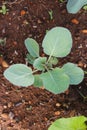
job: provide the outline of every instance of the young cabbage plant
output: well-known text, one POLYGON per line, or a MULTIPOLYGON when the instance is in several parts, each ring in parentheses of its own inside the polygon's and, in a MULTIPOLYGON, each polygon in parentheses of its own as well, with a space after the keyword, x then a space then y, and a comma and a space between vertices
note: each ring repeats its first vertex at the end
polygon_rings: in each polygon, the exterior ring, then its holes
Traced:
POLYGON ((86 121, 87 123, 87 117, 83 116, 78 116, 74 117, 66 118, 61 118, 55 121, 48 129, 49 130, 87 130, 87 126, 86 121))
POLYGON ((83 81, 84 75, 84 73, 82 69, 78 67, 74 64, 69 62, 65 64, 61 67, 58 66, 58 58, 61 58, 66 56, 70 53, 72 46, 72 38, 71 34, 69 30, 63 27, 55 27, 46 33, 46 34, 42 42, 42 45, 43 51, 45 55, 44 57, 41 57, 39 52, 40 52, 39 44, 33 39, 31 38, 27 38, 25 41, 25 45, 28 51, 27 58, 29 62, 32 66, 32 68, 29 67, 23 64, 16 64, 12 65, 7 69, 5 70, 4 75, 10 82, 16 85, 26 87, 32 85, 39 87, 43 86, 49 91, 55 94, 58 94, 63 92, 68 89, 69 85, 76 85, 83 81))
POLYGON ((68 0, 67 4, 67 8, 68 12, 74 14, 78 12, 83 6, 87 4, 87 0, 68 0))

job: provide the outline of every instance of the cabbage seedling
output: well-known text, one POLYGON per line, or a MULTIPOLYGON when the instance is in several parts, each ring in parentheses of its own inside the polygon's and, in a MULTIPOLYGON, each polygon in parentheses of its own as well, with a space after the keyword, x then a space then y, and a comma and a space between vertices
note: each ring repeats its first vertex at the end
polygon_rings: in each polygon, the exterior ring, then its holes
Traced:
POLYGON ((42 42, 42 45, 43 51, 45 55, 44 57, 41 57, 39 53, 39 45, 35 40, 31 38, 27 38, 25 41, 25 45, 28 51, 27 58, 29 62, 32 66, 32 68, 29 67, 23 64, 16 64, 12 65, 8 68, 5 70, 4 75, 10 82, 16 85, 26 87, 32 85, 39 87, 43 86, 49 91, 55 94, 58 94, 63 92, 68 89, 69 85, 76 85, 83 81, 84 75, 84 73, 82 69, 75 64, 69 62, 65 64, 61 67, 58 66, 58 58, 61 58, 66 56, 70 53, 72 46, 72 38, 71 34, 69 30, 63 27, 55 27, 46 33, 46 34, 42 42), (33 70, 31 69, 34 68, 33 70))

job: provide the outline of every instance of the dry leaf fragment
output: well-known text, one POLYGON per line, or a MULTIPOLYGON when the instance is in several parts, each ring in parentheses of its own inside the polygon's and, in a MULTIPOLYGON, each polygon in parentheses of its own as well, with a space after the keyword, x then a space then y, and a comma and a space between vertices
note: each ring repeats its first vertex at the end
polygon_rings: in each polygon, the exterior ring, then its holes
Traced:
POLYGON ((6 68, 9 67, 9 66, 6 61, 3 61, 2 63, 2 67, 6 68))
POLYGON ((4 119, 7 119, 8 117, 8 115, 4 113, 2 115, 1 113, 1 117, 4 119))
POLYGON ((2 56, 0 56, 0 65, 5 68, 9 67, 8 63, 4 60, 2 56))

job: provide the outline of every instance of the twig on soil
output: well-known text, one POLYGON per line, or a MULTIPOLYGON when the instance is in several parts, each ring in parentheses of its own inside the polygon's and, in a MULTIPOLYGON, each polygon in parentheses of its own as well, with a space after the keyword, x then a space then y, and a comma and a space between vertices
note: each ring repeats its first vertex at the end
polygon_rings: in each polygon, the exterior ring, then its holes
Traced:
POLYGON ((85 96, 78 90, 77 90, 79 94, 80 94, 84 101, 87 101, 87 96, 85 96))
POLYGON ((16 0, 13 2, 7 2, 7 0, 4 4, 12 5, 15 4, 19 4, 23 1, 25 0, 19 0, 21 1, 16 0))

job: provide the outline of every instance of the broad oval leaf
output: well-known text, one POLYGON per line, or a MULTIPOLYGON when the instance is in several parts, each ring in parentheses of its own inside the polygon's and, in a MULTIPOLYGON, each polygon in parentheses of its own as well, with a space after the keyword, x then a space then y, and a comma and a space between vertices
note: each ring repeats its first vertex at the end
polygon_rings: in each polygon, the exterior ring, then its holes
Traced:
POLYGON ((11 65, 9 68, 5 70, 4 74, 5 78, 15 85, 20 86, 24 86, 24 87, 32 85, 34 82, 34 75, 33 77, 32 72, 31 68, 30 68, 23 64, 13 64, 15 65, 11 65))
POLYGON ((68 12, 74 14, 78 12, 83 6, 87 4, 87 0, 68 0, 67 7, 68 12))
POLYGON ((42 79, 44 87, 51 92, 55 94, 58 94, 63 92, 68 89, 70 81, 69 77, 64 73, 62 69, 58 68, 55 68, 54 70, 46 72, 46 73, 41 74, 41 77, 40 78, 42 79))
POLYGON ((27 38, 25 41, 25 45, 27 49, 31 56, 32 55, 34 57, 39 57, 39 46, 37 42, 33 39, 31 38, 27 38))
POLYGON ((87 126, 85 122, 87 121, 87 117, 83 116, 79 116, 77 117, 65 118, 61 118, 55 121, 48 129, 49 130, 87 130, 87 126))
POLYGON ((63 27, 56 27, 54 28, 49 31, 48 31, 43 40, 42 45, 43 48, 45 53, 48 55, 50 55, 56 57, 64 57, 70 53, 72 45, 72 38, 71 34, 69 30, 63 27))
POLYGON ((75 85, 79 84, 81 81, 82 83, 82 81, 84 77, 84 73, 82 69, 75 64, 71 63, 66 63, 62 68, 67 75, 69 76, 70 80, 70 84, 73 85, 71 84, 75 85))
POLYGON ((40 57, 36 59, 33 64, 34 68, 36 68, 36 69, 44 71, 45 70, 45 66, 44 66, 46 62, 47 58, 45 57, 40 57))
POLYGON ((35 76, 34 74, 34 84, 32 84, 36 87, 42 87, 43 85, 42 78, 41 80, 40 75, 36 74, 35 76))

